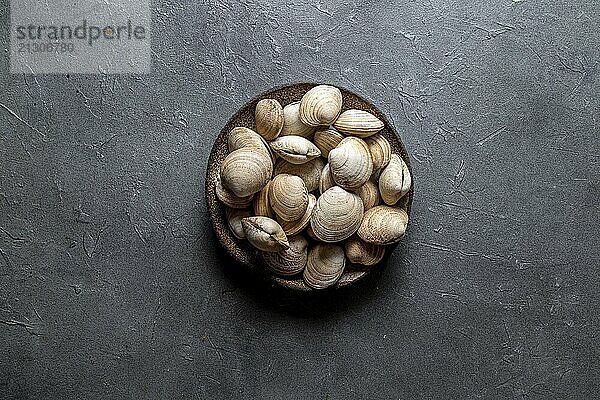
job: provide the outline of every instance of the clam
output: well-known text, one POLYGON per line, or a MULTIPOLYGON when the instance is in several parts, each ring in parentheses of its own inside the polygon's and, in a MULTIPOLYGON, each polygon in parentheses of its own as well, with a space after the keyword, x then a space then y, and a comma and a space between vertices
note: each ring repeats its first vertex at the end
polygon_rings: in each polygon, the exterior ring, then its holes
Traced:
POLYGON ((323 242, 338 242, 346 239, 356 232, 363 218, 364 210, 362 201, 358 195, 349 192, 337 186, 335 186, 325 191, 317 200, 317 203, 311 217, 311 227, 316 237, 323 242))
POLYGON ((370 179, 362 186, 355 190, 355 193, 360 197, 363 202, 364 207, 365 211, 379 204, 380 202, 380 197, 377 183, 370 179))
POLYGON ((256 194, 252 203, 253 207, 254 215, 259 216, 263 216, 271 218, 275 218, 275 214, 270 204, 269 199, 269 188, 272 182, 269 182, 256 194))
POLYGON ((247 147, 263 151, 271 157, 272 155, 270 148, 265 140, 257 133, 251 129, 243 127, 235 127, 230 132, 228 136, 228 149, 230 153, 236 150, 247 147))
POLYGON ((255 110, 255 122, 258 133, 267 140, 272 140, 278 137, 282 129, 284 122, 284 115, 282 106, 276 99, 262 99, 257 104, 255 110))
POLYGON ((379 178, 379 191, 384 202, 389 205, 393 205, 397 203, 399 199, 406 195, 411 188, 412 180, 407 164, 396 154, 392 154, 389 164, 382 171, 379 178))
POLYGON ((223 186, 229 189, 238 197, 244 197, 252 195, 262 189, 271 178, 273 170, 272 160, 263 152, 258 152, 250 148, 241 148, 230 153, 223 161, 220 168, 220 174, 223 186))
POLYGON ((323 130, 316 130, 314 138, 314 143, 320 150, 323 157, 327 158, 330 151, 337 146, 344 136, 338 132, 335 128, 331 127, 323 130))
POLYGON ((388 141, 385 137, 380 134, 376 134, 372 136, 365 139, 364 140, 368 147, 370 151, 372 157, 373 163, 373 167, 374 171, 377 171, 384 167, 389 163, 391 155, 391 147, 388 141))
POLYGON ((306 235, 311 239, 315 241, 319 241, 319 240, 315 235, 313 230, 312 229, 311 225, 309 224, 306 229, 306 235))
POLYGON ((329 125, 336 121, 340 113, 342 105, 342 95, 339 89, 328 85, 318 85, 311 89, 302 97, 299 110, 300 120, 306 125, 312 126, 329 125))
POLYGON ((370 136, 378 132, 383 129, 384 123, 372 114, 366 111, 354 109, 350 109, 343 112, 332 125, 343 134, 365 138, 370 136))
POLYGON ((215 189, 216 195, 219 200, 228 207, 238 209, 242 209, 248 207, 252 201, 253 195, 241 197, 236 196, 233 192, 223 186, 219 175, 216 182, 215 189))
POLYGON ((284 124, 280 134, 280 136, 285 136, 292 135, 304 137, 309 138, 314 134, 315 128, 311 126, 303 124, 300 118, 299 114, 300 102, 298 101, 285 106, 283 110, 284 114, 284 124))
POLYGON ((365 213, 357 233, 360 238, 366 242, 379 245, 384 245, 394 243, 400 241, 404 236, 408 221, 408 216, 405 210, 392 207, 385 205, 379 205, 365 212, 365 213))
POLYGON ((295 235, 302 231, 309 225, 311 216, 317 201, 315 196, 312 194, 308 195, 309 200, 307 208, 304 214, 300 219, 293 221, 286 221, 282 219, 278 219, 278 221, 282 227, 286 235, 290 236, 295 235))
POLYGON ((267 217, 255 216, 243 218, 241 222, 245 236, 252 245, 261 251, 270 252, 276 252, 288 249, 289 245, 288 239, 280 225, 274 220, 267 217))
POLYGON ((285 174, 295 175, 302 178, 309 192, 315 191, 319 188, 319 184, 321 173, 326 163, 319 157, 302 164, 293 164, 288 162, 283 159, 279 159, 275 164, 274 169, 274 175, 285 174))
POLYGON ((294 221, 303 217, 307 209, 309 202, 308 191, 302 179, 298 176, 286 174, 281 174, 276 176, 271 182, 268 195, 271 206, 277 215, 284 221, 294 221))
POLYGON ((252 216, 248 209, 240 209, 226 208, 226 218, 230 229, 235 237, 239 239, 244 239, 245 235, 241 221, 244 218, 252 216))
POLYGON ((339 279, 344 271, 345 261, 344 249, 340 246, 336 245, 319 243, 310 249, 308 253, 308 257, 306 267, 303 274, 303 279, 308 286, 315 289, 323 289, 334 285, 339 279))
POLYGON ((322 195, 326 190, 336 185, 335 181, 333 179, 329 165, 330 164, 326 164, 323 168, 320 176, 319 185, 319 190, 322 195))
POLYGON ((383 258, 385 254, 385 248, 386 247, 366 242, 354 235, 345 242, 345 255, 351 263, 364 265, 367 266, 371 266, 380 262, 383 258))
POLYGON ((289 238, 289 248, 278 252, 266 252, 261 254, 268 268, 276 274, 283 276, 290 276, 298 274, 305 268, 307 262, 308 252, 308 242, 303 236, 294 236, 289 238))
POLYGON ((369 178, 373 171, 373 164, 370 152, 367 146, 363 140, 355 137, 346 137, 340 142, 336 148, 330 151, 328 159, 332 176, 336 183, 343 188, 350 190, 356 189, 364 184, 369 178))
POLYGON ((321 154, 320 150, 311 142, 307 139, 300 136, 284 136, 273 140, 275 141, 270 142, 271 149, 278 155, 285 160, 293 164, 302 164, 320 156, 321 154))

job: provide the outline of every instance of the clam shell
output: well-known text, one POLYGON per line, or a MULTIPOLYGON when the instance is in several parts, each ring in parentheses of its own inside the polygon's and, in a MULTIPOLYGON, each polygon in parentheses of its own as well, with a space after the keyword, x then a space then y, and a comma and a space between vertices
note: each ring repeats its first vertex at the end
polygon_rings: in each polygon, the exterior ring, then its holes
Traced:
POLYGON ((326 163, 319 157, 302 164, 293 164, 288 162, 283 159, 279 159, 275 164, 274 169, 274 175, 285 174, 295 175, 302 178, 309 192, 315 191, 319 188, 319 184, 321 173, 326 163))
POLYGON ((366 242, 354 235, 345 242, 345 255, 351 263, 364 265, 367 266, 371 266, 380 262, 383 258, 385 254, 385 248, 386 247, 366 242))
POLYGON ((391 155, 391 148, 390 144, 386 138, 380 134, 376 134, 370 137, 369 137, 364 140, 368 147, 370 151, 372 157, 373 163, 373 167, 374 171, 377 171, 384 167, 389 163, 391 155))
POLYGON ((316 130, 314 137, 314 143, 319 149, 323 157, 327 158, 330 151, 338 145, 344 137, 343 135, 338 132, 335 128, 331 127, 323 130, 316 130))
POLYGON ((367 146, 363 140, 355 137, 346 137, 340 142, 336 148, 330 151, 328 159, 332 176, 336 183, 343 188, 350 190, 356 189, 363 185, 370 177, 373 171, 373 165, 371 155, 367 146))
POLYGON ((309 201, 308 192, 303 180, 298 176, 286 174, 281 174, 276 176, 271 182, 268 195, 271 206, 277 215, 284 221, 294 221, 303 217, 307 209, 309 201))
POLYGON ((235 237, 239 239, 244 239, 245 235, 241 221, 244 218, 251 216, 251 212, 247 209, 238 209, 226 208, 226 218, 230 229, 235 237))
POLYGON ((271 149, 278 155, 285 160, 293 164, 302 164, 320 156, 321 154, 320 150, 311 142, 307 139, 299 136, 284 136, 273 140, 270 144, 271 149))
POLYGON ((315 235, 313 230, 312 229, 311 225, 309 224, 306 229, 306 235, 311 239, 315 241, 319 241, 319 240, 315 235))
POLYGON ((379 178, 379 191, 384 202, 389 205, 393 205, 397 203, 399 199, 406 195, 410 190, 412 183, 412 179, 407 165, 397 154, 393 154, 388 165, 382 171, 379 178))
POLYGON ((283 127, 284 121, 284 115, 282 106, 276 99, 262 99, 257 104, 255 110, 255 122, 257 131, 261 136, 267 140, 272 140, 278 137, 283 127))
POLYGON ((269 199, 269 189, 272 182, 268 182, 255 196, 252 204, 255 217, 256 216, 263 216, 271 218, 275 218, 275 213, 270 204, 269 199))
POLYGON ((329 125, 336 121, 340 113, 342 105, 342 95, 339 89, 328 85, 320 85, 311 89, 302 97, 299 110, 300 120, 306 125, 312 126, 329 125))
POLYGON ((317 201, 316 197, 312 194, 308 195, 309 200, 307 208, 304 214, 300 219, 293 221, 278 220, 284 231, 288 236, 296 235, 306 228, 309 225, 311 216, 317 201))
POLYGON ((303 236, 294 236, 289 238, 289 249, 278 252, 268 252, 262 253, 263 258, 269 270, 278 275, 285 276, 290 276, 298 274, 305 268, 307 262, 308 252, 308 242, 303 236))
POLYGON ((323 168, 320 176, 319 185, 319 190, 322 195, 326 190, 336 185, 335 181, 333 179, 329 165, 330 164, 326 164, 323 168))
POLYGON ((273 170, 273 164, 271 159, 263 152, 258 152, 250 148, 241 148, 230 153, 223 161, 220 168, 220 175, 223 186, 229 189, 238 197, 244 197, 252 195, 262 189, 271 178, 273 170))
POLYGON ((271 157, 272 157, 272 152, 266 141, 257 133, 251 129, 243 127, 235 127, 230 132, 228 136, 228 149, 230 153, 236 150, 247 147, 263 151, 271 157))
POLYGON ((231 208, 240 209, 247 208, 253 200, 253 195, 242 197, 238 197, 231 191, 223 186, 219 175, 216 182, 215 190, 217 198, 226 206, 231 208))
POLYGON ((332 125, 343 134, 365 138, 373 135, 383 129, 384 123, 372 114, 366 111, 354 109, 350 109, 343 112, 332 125))
POLYGON ((303 279, 308 286, 315 289, 323 289, 334 285, 339 279, 344 271, 345 261, 344 249, 340 246, 336 245, 319 243, 310 249, 308 253, 308 257, 306 267, 303 274, 303 279))
POLYGON ((348 192, 337 186, 335 186, 325 191, 317 200, 317 203, 311 217, 311 226, 316 237, 320 240, 327 243, 338 242, 346 239, 356 232, 362 221, 364 212, 362 201, 356 194, 348 192))
POLYGON ((377 183, 370 179, 362 186, 355 190, 355 193, 360 197, 363 202, 364 207, 365 211, 379 204, 381 199, 380 196, 377 183))
POLYGON ((245 236, 252 245, 261 251, 270 252, 275 252, 285 250, 289 248, 289 243, 287 237, 279 224, 274 220, 267 217, 256 216, 252 217, 247 217, 242 219, 242 225, 245 236))
POLYGON ((405 210, 383 205, 379 205, 365 212, 362 222, 357 232, 358 236, 366 242, 380 245, 384 245, 394 243, 400 241, 404 236, 408 222, 408 216, 405 210))
POLYGON ((286 136, 293 135, 308 138, 312 137, 315 130, 313 126, 305 125, 300 119, 299 110, 300 106, 300 102, 298 101, 288 105, 284 107, 284 124, 280 136, 286 136))

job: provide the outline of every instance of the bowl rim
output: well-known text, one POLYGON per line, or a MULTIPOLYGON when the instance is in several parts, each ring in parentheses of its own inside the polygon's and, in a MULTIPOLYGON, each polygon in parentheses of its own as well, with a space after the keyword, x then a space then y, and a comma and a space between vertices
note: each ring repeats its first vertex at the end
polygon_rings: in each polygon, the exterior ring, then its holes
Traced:
MULTIPOLYGON (((223 225, 225 208, 215 197, 213 180, 209 179, 211 171, 215 167, 217 154, 217 144, 229 134, 229 129, 246 109, 261 100, 279 91, 300 86, 306 86, 310 88, 320 85, 328 85, 333 86, 355 97, 369 106, 382 121, 392 136, 394 136, 401 151, 400 155, 407 166, 412 177, 411 188, 407 194, 406 211, 410 220, 410 216, 414 194, 415 181, 412 167, 410 161, 410 155, 395 127, 381 110, 374 104, 372 100, 341 85, 314 81, 298 81, 290 83, 277 85, 263 91, 245 101, 231 116, 222 127, 213 142, 209 156, 205 179, 205 199, 213 230, 221 247, 225 250, 228 256, 236 263, 243 266, 264 277, 274 286, 289 289, 296 291, 312 292, 317 291, 305 285, 302 279, 292 279, 280 277, 267 272, 265 268, 258 268, 263 264, 256 252, 248 256, 246 261, 242 260, 234 253, 235 249, 225 245, 223 235, 218 227, 223 225)), ((361 268, 353 263, 354 271, 345 272, 336 284, 325 290, 340 289, 351 286, 382 267, 399 244, 399 243, 386 246, 384 259, 374 266, 361 268)), ((238 243, 239 239, 234 238, 235 247, 242 252, 246 251, 238 243)))

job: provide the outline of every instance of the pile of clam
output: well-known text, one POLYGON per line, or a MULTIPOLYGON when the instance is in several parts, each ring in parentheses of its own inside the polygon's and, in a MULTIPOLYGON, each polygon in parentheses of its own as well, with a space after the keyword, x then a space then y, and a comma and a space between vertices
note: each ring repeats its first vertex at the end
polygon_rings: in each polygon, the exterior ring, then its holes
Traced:
POLYGON ((235 237, 248 240, 261 254, 265 264, 272 273, 292 280, 301 275, 308 287, 319 289, 334 285, 343 274, 347 261, 355 265, 372 266, 382 261, 386 245, 400 241, 404 236, 408 221, 404 200, 411 187, 411 177, 408 167, 399 155, 392 154, 389 142, 379 133, 384 127, 383 122, 369 112, 353 109, 342 112, 342 94, 338 88, 322 84, 306 92, 301 100, 282 107, 276 99, 260 99, 255 108, 255 130, 245 127, 235 127, 228 135, 229 153, 220 166, 220 175, 216 183, 216 196, 225 205, 228 224, 235 237))

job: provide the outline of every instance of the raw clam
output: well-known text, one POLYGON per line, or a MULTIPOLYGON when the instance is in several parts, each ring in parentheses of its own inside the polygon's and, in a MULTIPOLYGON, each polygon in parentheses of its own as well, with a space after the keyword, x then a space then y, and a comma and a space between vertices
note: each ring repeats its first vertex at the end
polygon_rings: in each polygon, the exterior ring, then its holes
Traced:
POLYGON ((259 216, 263 216, 271 218, 275 218, 275 214, 270 204, 269 199, 269 189, 272 182, 269 182, 256 194, 252 203, 253 207, 254 215, 259 216))
POLYGON ((319 185, 319 190, 322 195, 326 190, 336 185, 335 181, 333 179, 329 165, 330 164, 326 164, 323 168, 320 176, 319 185))
POLYGON ((236 150, 247 147, 263 151, 271 157, 272 155, 270 148, 265 140, 257 133, 251 129, 243 127, 235 127, 230 132, 228 136, 228 149, 230 153, 236 150))
POLYGON ((315 241, 319 241, 319 240, 315 235, 313 230, 312 229, 311 225, 309 224, 306 229, 306 233, 309 238, 315 241))
POLYGON ((290 236, 295 235, 302 231, 309 225, 311 216, 317 201, 315 196, 312 194, 308 195, 309 200, 308 205, 306 211, 303 216, 299 219, 294 221, 286 221, 282 219, 278 219, 278 221, 282 227, 286 235, 290 236))
POLYGON ((332 176, 335 182, 343 188, 350 190, 356 189, 364 184, 369 178, 373 171, 373 165, 371 155, 367 146, 363 140, 355 137, 346 137, 340 142, 336 148, 330 151, 328 159, 332 176))
POLYGON ((311 226, 316 237, 323 242, 338 242, 346 239, 356 232, 363 218, 364 210, 362 200, 356 194, 348 192, 337 185, 325 191, 317 200, 317 203, 311 217, 311 226))
POLYGON ((258 152, 250 148, 241 148, 230 153, 224 160, 221 165, 220 174, 223 186, 232 191, 236 196, 241 197, 249 196, 261 190, 271 178, 273 170, 272 160, 263 152, 258 152))
POLYGON ((408 216, 405 210, 392 207, 385 205, 379 205, 365 212, 362 222, 357 232, 358 236, 367 243, 371 243, 379 245, 386 245, 400 241, 404 236, 408 222, 408 216))
POLYGON ((255 110, 255 122, 258 133, 267 140, 272 140, 278 137, 282 129, 284 122, 284 115, 282 106, 276 99, 262 99, 257 104, 255 110))
POLYGON ((266 252, 262 254, 265 263, 270 270, 276 274, 283 276, 290 276, 298 274, 305 268, 307 262, 308 252, 308 242, 303 236, 293 236, 289 238, 289 249, 278 252, 266 252))
POLYGON ((323 157, 327 158, 330 151, 337 146, 344 136, 338 132, 335 128, 331 127, 323 130, 316 130, 314 138, 314 143, 320 150, 323 157))
POLYGON ((351 263, 369 266, 379 263, 383 258, 385 254, 385 248, 386 247, 366 242, 354 235, 345 242, 345 252, 346 256, 351 263))
POLYGON ((270 142, 271 149, 278 155, 285 160, 293 164, 302 164, 320 156, 321 154, 320 150, 311 142, 307 139, 300 136, 284 136, 273 140, 275 141, 270 142))
POLYGON ((271 182, 268 195, 271 206, 277 215, 284 221, 294 221, 303 217, 307 209, 309 202, 308 191, 302 179, 298 176, 286 174, 281 174, 276 176, 271 182))
POLYGON ((379 204, 380 202, 380 197, 377 183, 370 179, 362 186, 355 190, 355 193, 360 197, 363 202, 364 207, 365 211, 379 204))
POLYGON ((238 209, 242 209, 248 207, 252 201, 253 195, 241 197, 236 196, 233 192, 223 186, 219 175, 216 182, 215 189, 216 195, 219 200, 228 207, 238 209))
POLYGON ((345 264, 345 257, 344 250, 341 246, 330 244, 320 243, 309 249, 307 263, 303 275, 304 280, 307 285, 315 289, 323 289, 331 286, 335 284, 341 276, 344 270, 345 264))
POLYGON ((312 126, 329 125, 336 121, 340 113, 342 105, 342 95, 339 89, 328 85, 318 85, 308 91, 302 98, 299 110, 300 120, 306 125, 312 126))
POLYGON ((343 134, 365 138, 370 136, 378 132, 383 129, 384 125, 385 124, 372 114, 366 111, 354 109, 350 109, 343 112, 332 125, 343 134))
POLYGON ((252 216, 248 209, 240 209, 226 208, 226 216, 229 227, 235 237, 239 239, 244 239, 245 235, 241 221, 244 218, 252 216))
POLYGON ((370 151, 372 157, 373 163, 373 167, 374 171, 377 171, 384 167, 389 163, 391 155, 391 147, 388 141, 385 137, 380 134, 376 134, 372 136, 365 139, 364 140, 368 147, 370 151))
POLYGON ((389 164, 382 171, 379 178, 379 191, 384 202, 389 205, 393 205, 397 203, 399 199, 406 195, 411 188, 412 180, 407 164, 396 154, 392 154, 389 164))
POLYGON ((267 252, 276 252, 288 249, 289 245, 288 239, 280 225, 274 220, 267 217, 255 216, 253 217, 247 217, 242 219, 242 225, 245 236, 252 245, 258 249, 267 252))
POLYGON ((309 192, 315 191, 319 188, 319 184, 321 173, 326 163, 319 157, 302 164, 293 164, 288 162, 283 159, 279 159, 275 164, 274 169, 274 175, 285 174, 296 175, 303 179, 309 192))
POLYGON ((300 118, 299 114, 300 102, 298 101, 285 106, 283 110, 284 114, 284 124, 280 136, 285 136, 292 135, 304 137, 309 138, 314 134, 315 128, 311 126, 303 124, 300 118))

